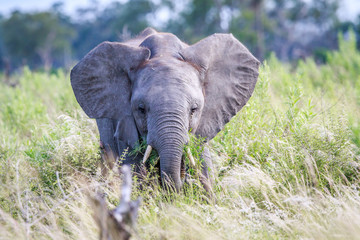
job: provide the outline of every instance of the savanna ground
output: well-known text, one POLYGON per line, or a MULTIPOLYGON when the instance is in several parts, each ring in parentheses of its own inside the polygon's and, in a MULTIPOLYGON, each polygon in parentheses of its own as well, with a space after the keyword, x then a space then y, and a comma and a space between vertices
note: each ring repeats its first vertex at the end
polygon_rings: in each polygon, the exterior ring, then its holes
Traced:
MULTIPOLYGON (((348 42, 340 39, 339 51, 328 52, 326 65, 318 65, 311 59, 299 62, 296 67, 279 62, 274 56, 262 65, 258 82, 252 98, 242 110, 210 144, 216 171, 214 191, 215 201, 206 201, 206 194, 196 180, 184 188, 184 193, 175 195, 164 193, 151 179, 143 188, 136 187, 140 184, 135 181, 133 198, 142 197, 135 239, 358 239, 360 234, 360 54, 356 49, 353 35, 348 42)), ((98 145, 98 135, 95 121, 87 118, 75 100, 67 74, 60 70, 51 74, 32 72, 25 68, 22 74, 12 76, 11 81, 17 83, 16 87, 0 82, 0 239, 98 239, 99 230, 93 218, 93 207, 88 197, 100 192, 106 198, 110 209, 119 203, 121 179, 115 167, 105 175, 101 174, 100 155, 98 145)), ((196 156, 200 150, 194 143, 192 151, 196 156)))

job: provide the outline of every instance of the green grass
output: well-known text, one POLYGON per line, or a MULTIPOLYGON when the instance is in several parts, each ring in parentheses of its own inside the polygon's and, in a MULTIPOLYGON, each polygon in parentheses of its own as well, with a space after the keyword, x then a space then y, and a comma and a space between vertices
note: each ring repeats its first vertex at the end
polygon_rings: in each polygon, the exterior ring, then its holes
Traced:
MULTIPOLYGON (((360 54, 356 49, 352 34, 349 41, 340 40, 340 50, 328 53, 327 64, 319 66, 311 59, 299 62, 296 67, 279 62, 274 56, 261 66, 260 76, 253 96, 241 112, 209 143, 215 167, 214 201, 209 201, 198 180, 186 186, 183 194, 165 194, 156 182, 156 176, 152 175, 142 187, 135 181, 133 199, 141 195, 143 199, 139 214, 136 239, 335 239, 357 239, 360 233, 360 54)), ((12 81, 18 83, 15 88, 0 82, 0 239, 98 239, 99 231, 93 218, 92 205, 88 198, 97 192, 105 193, 110 208, 115 207, 119 202, 121 180, 115 167, 105 175, 101 171, 98 135, 95 122, 85 116, 74 98, 67 74, 60 70, 51 74, 32 72, 25 68, 21 74, 12 77, 12 81)), ((194 156, 198 159, 201 147, 194 143, 191 147, 194 156)), ((150 161, 156 161, 156 155, 152 155, 150 161)), ((192 169, 190 173, 196 173, 199 169, 192 169)))

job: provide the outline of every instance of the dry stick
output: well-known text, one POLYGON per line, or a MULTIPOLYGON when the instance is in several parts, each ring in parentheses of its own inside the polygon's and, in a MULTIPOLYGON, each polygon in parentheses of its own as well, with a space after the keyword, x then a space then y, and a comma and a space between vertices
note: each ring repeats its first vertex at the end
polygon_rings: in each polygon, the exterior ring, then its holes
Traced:
POLYGON ((135 201, 131 201, 132 183, 131 170, 129 166, 128 165, 124 165, 121 170, 123 177, 122 192, 119 206, 115 209, 114 209, 112 213, 113 215, 119 223, 122 222, 130 221, 131 222, 126 224, 131 224, 132 229, 136 223, 137 212, 141 199, 139 198, 135 201), (123 219, 127 217, 131 219, 123 219))
POLYGON ((121 189, 121 195, 119 204, 114 210, 108 211, 104 200, 102 197, 93 199, 96 206, 97 214, 95 218, 100 228, 100 239, 113 240, 117 239, 122 240, 126 240, 130 239, 131 235, 136 234, 134 230, 136 223, 137 216, 138 210, 140 203, 140 199, 135 201, 131 201, 132 182, 130 166, 124 165, 121 170, 123 177, 123 181, 121 189), (99 218, 99 214, 101 215, 99 218))
POLYGON ((123 219, 122 215, 128 211, 129 211, 129 206, 131 195, 131 188, 132 182, 130 168, 128 165, 124 165, 121 170, 123 174, 122 194, 121 195, 120 202, 119 206, 115 209, 114 208, 113 214, 117 221, 121 222, 124 220, 123 219))

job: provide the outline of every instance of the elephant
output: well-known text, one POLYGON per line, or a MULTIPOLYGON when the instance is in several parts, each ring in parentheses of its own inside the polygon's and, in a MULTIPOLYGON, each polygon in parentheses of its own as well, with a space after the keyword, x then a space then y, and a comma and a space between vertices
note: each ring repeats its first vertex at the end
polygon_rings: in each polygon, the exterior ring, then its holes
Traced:
MULTIPOLYGON (((252 55, 248 49, 231 34, 213 34, 192 45, 186 44, 173 34, 156 31, 152 28, 146 28, 137 36, 127 41, 121 42, 102 42, 88 53, 71 71, 70 77, 72 86, 76 99, 88 117, 96 119, 101 141, 107 151, 111 151, 115 156, 119 156, 126 149, 133 149, 143 138, 148 145, 145 156, 154 148, 158 153, 160 158, 160 173, 162 185, 167 185, 178 192, 183 184, 183 178, 181 172, 184 168, 184 146, 188 143, 190 134, 200 137, 205 144, 214 137, 247 102, 253 93, 257 81, 260 62, 252 55)), ((202 169, 205 177, 209 179, 209 170, 212 166, 209 151, 206 147, 202 156, 202 169)), ((127 156, 122 163, 140 165, 142 161, 141 157, 127 156)))

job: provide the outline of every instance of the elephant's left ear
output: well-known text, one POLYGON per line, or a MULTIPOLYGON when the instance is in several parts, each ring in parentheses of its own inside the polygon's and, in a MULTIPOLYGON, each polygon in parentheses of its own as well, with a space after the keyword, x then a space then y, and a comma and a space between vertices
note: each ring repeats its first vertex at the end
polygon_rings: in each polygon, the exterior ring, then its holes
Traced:
POLYGON ((205 138, 208 140, 212 139, 237 112, 247 103, 253 92, 258 76, 258 70, 260 63, 232 34, 214 34, 183 50, 182 54, 185 60, 197 66, 204 86, 205 100, 204 106, 200 122, 195 134, 205 138))

